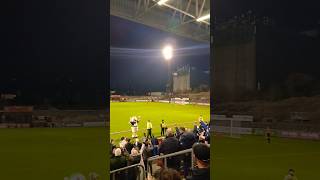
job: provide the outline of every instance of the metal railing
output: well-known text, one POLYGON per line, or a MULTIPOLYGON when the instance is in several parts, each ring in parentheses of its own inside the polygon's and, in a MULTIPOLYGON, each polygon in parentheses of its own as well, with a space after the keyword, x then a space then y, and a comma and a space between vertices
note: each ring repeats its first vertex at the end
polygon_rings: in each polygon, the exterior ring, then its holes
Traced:
POLYGON ((139 171, 139 176, 138 176, 140 180, 145 180, 145 175, 146 175, 144 167, 140 164, 135 164, 133 165, 132 165, 121 168, 111 171, 110 170, 110 174, 111 180, 117 180, 116 178, 116 174, 117 172, 126 171, 130 169, 138 167, 139 168, 143 170, 140 173, 139 171), (142 178, 141 176, 142 174, 142 178))
POLYGON ((193 153, 193 151, 191 147, 190 149, 188 149, 172 153, 164 155, 159 155, 151 157, 147 159, 147 171, 151 173, 152 174, 151 168, 149 166, 149 162, 156 161, 154 160, 164 159, 164 167, 167 168, 167 158, 176 156, 183 155, 189 153, 191 153, 191 165, 195 164, 194 163, 194 160, 192 155, 193 153))

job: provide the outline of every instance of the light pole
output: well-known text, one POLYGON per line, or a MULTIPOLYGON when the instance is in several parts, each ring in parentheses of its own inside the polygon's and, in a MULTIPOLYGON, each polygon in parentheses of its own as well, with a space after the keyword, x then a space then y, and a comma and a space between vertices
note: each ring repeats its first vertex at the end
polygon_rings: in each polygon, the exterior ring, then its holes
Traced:
POLYGON ((172 81, 171 64, 171 60, 173 56, 173 49, 171 45, 166 45, 162 50, 162 54, 164 58, 164 59, 167 63, 168 69, 168 79, 167 88, 167 92, 169 96, 169 102, 170 100, 170 95, 172 92, 172 81))

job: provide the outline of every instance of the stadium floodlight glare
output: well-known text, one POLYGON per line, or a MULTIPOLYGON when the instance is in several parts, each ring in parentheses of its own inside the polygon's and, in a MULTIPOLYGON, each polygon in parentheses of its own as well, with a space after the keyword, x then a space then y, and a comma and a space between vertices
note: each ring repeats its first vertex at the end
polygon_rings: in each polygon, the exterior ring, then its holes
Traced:
POLYGON ((209 14, 202 16, 196 19, 196 21, 201 22, 199 21, 203 21, 209 19, 210 19, 210 14, 209 14))
POLYGON ((162 5, 168 1, 169 0, 161 0, 156 3, 161 6, 162 5))
POLYGON ((162 54, 163 54, 165 60, 167 61, 171 60, 171 59, 173 56, 173 49, 170 45, 166 45, 162 50, 162 54))

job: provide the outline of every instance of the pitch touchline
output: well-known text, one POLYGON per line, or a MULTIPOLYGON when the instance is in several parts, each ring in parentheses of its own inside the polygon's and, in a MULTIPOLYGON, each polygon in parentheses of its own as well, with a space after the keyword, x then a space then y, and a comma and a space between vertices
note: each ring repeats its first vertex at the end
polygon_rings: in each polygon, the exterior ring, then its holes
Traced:
MULTIPOLYGON (((131 132, 131 130, 128 130, 124 131, 119 131, 110 133, 110 135, 119 134, 124 133, 131 132)), ((186 123, 181 123, 177 124, 179 123, 173 123, 167 125, 169 126, 174 125, 178 124, 176 125, 187 124, 191 124, 195 122, 184 122, 186 123)), ((142 128, 142 130, 146 131, 147 129, 146 128, 142 128)))

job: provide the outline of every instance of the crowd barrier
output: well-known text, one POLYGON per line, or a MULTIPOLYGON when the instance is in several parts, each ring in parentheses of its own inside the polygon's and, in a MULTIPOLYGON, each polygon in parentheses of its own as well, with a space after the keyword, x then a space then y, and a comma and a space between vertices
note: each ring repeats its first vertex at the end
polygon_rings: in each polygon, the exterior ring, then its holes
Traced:
POLYGON ((139 173, 138 172, 138 176, 137 179, 140 180, 145 180, 145 175, 146 175, 144 167, 140 164, 136 164, 128 166, 122 168, 111 171, 110 172, 110 176, 111 180, 119 180, 117 179, 116 178, 116 173, 119 173, 124 171, 124 173, 128 173, 128 170, 135 168, 139 167, 138 168, 142 171, 139 173))
POLYGON ((191 157, 190 155, 191 161, 191 165, 195 164, 194 163, 193 154, 192 148, 184 150, 169 154, 156 156, 151 157, 147 159, 147 172, 152 174, 152 168, 149 167, 149 162, 151 162, 151 165, 153 161, 163 159, 164 161, 164 168, 167 168, 167 158, 176 156, 183 155, 190 153, 191 153, 191 157))

